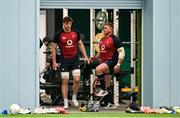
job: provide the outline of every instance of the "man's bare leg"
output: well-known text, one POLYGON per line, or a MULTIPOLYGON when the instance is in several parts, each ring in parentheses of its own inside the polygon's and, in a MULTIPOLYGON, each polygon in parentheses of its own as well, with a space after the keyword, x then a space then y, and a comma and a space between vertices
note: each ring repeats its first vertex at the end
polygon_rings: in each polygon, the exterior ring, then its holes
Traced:
POLYGON ((79 104, 76 98, 77 98, 78 91, 80 86, 80 76, 74 76, 73 89, 72 101, 75 107, 78 107, 79 105, 79 104))
POLYGON ((107 87, 108 89, 110 87, 110 83, 112 76, 112 75, 108 74, 109 75, 105 75, 105 87, 107 91, 107 87))
POLYGON ((101 89, 103 89, 96 94, 98 96, 104 96, 108 94, 108 92, 106 90, 105 75, 107 73, 109 73, 109 69, 107 64, 105 63, 103 63, 99 65, 96 67, 96 75, 98 78, 101 84, 101 89))
POLYGON ((68 85, 67 87, 68 83, 68 79, 62 79, 62 93, 64 101, 64 108, 68 108, 68 94, 67 96, 68 92, 68 85))
POLYGON ((68 108, 68 84, 69 76, 69 72, 61 72, 62 82, 61 88, 62 90, 62 94, 64 101, 64 108, 68 108))

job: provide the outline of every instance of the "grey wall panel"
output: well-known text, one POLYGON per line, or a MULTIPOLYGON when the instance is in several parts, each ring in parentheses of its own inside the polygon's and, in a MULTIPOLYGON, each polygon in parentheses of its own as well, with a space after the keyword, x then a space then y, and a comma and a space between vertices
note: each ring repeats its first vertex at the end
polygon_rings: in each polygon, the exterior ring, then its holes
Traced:
MULTIPOLYGON (((1 2, 0 7, 0 54, 4 53, 3 52, 2 49, 2 1, 0 0, 0 4, 1 2)), ((2 82, 3 78, 2 77, 2 73, 3 69, 1 65, 2 65, 2 60, 0 57, 0 87, 2 86, 2 82)), ((0 88, 0 103, 2 103, 2 89, 0 88)), ((0 104, 0 109, 2 107, 0 104)), ((0 56, 1 58, 2 56, 3 55, 0 56)))
POLYGON ((152 27, 153 21, 153 11, 152 9, 153 5, 153 1, 151 0, 147 0, 149 1, 144 2, 144 11, 143 19, 144 21, 143 26, 144 32, 143 30, 144 35, 143 40, 143 63, 142 61, 143 69, 143 75, 142 92, 143 90, 142 97, 142 104, 146 106, 152 106, 153 104, 153 39, 153 25, 152 27))
POLYGON ((38 40, 38 38, 36 38, 36 23, 35 25, 36 19, 36 9, 35 0, 31 0, 27 1, 21 0, 20 5, 19 12, 20 16, 19 21, 20 19, 19 31, 20 35, 19 52, 19 57, 20 61, 19 68, 19 92, 19 101, 22 106, 31 107, 35 106, 36 96, 36 83, 35 85, 36 79, 39 79, 34 75, 36 75, 35 71, 36 65, 35 55, 36 49, 36 40, 38 40))
POLYGON ((180 19, 180 1, 176 0, 149 0, 144 2, 144 30, 143 61, 143 99, 143 104, 152 106, 157 107, 165 105, 169 106, 180 105, 180 93, 176 91, 180 90, 179 82, 180 84, 179 76, 180 64, 179 60, 180 58, 179 53, 180 47, 179 49, 180 40, 179 42, 180 36, 180 27, 179 23, 180 19))
POLYGON ((153 83, 154 93, 154 105, 155 107, 164 106, 162 105, 170 106, 170 88, 171 90, 170 81, 170 65, 171 59, 170 61, 171 55, 170 41, 171 39, 170 35, 171 27, 170 29, 171 24, 170 19, 171 19, 170 12, 171 8, 170 7, 170 0, 157 0, 154 4, 154 20, 153 18, 154 23, 153 28, 154 32, 157 32, 154 35, 153 41, 154 41, 153 45, 154 67, 153 69, 154 73, 153 83))
POLYGON ((180 11, 180 1, 178 0, 171 0, 171 102, 171 106, 180 105, 180 91, 179 93, 180 87, 180 11))
POLYGON ((1 25, 0 29, 1 33, 0 38, 1 51, 0 70, 0 80, 1 84, 0 89, 0 108, 8 108, 11 104, 16 103, 24 107, 35 107, 37 104, 38 93, 37 92, 38 85, 36 81, 40 82, 39 81, 37 69, 37 54, 39 47, 37 51, 37 43, 39 40, 37 33, 38 33, 37 28, 38 27, 37 22, 36 16, 38 16, 36 12, 39 11, 39 8, 36 3, 41 1, 37 0, 30 0, 26 1, 22 0, 1 0, 0 3, 1 7, 1 11, 0 15, 1 19, 0 25, 1 25))
POLYGON ((0 105, 1 103, 1 107, 6 107, 13 103, 18 103, 19 101, 19 56, 19 26, 19 7, 18 0, 15 0, 11 2, 5 1, 1 1, 1 28, 1 39, 0 37, 2 48, 1 46, 2 51, 1 56, 1 82, 2 86, 0 86, 1 91, 0 95, 2 99, 0 105))
POLYGON ((142 7, 142 0, 102 0, 104 1, 100 0, 52 0, 54 1, 50 0, 40 0, 40 4, 41 8, 73 8, 71 9, 75 8, 79 9, 79 8, 83 9, 83 8, 87 9, 94 8, 100 8, 98 9, 105 8, 111 8, 109 9, 113 8, 126 9, 141 9, 142 7))

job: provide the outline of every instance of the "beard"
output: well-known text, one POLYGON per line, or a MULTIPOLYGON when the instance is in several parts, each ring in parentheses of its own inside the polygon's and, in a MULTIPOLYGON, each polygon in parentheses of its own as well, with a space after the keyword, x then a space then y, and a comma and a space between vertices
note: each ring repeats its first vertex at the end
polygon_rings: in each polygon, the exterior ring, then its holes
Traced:
POLYGON ((104 32, 104 35, 107 37, 111 35, 112 35, 112 31, 108 31, 110 32, 104 32))

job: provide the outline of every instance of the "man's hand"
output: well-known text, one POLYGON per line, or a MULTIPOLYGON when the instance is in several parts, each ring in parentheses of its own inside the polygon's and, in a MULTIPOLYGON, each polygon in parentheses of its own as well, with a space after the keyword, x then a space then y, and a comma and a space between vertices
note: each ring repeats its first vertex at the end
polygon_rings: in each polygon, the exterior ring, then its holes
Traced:
POLYGON ((52 65, 53 69, 54 70, 58 70, 56 69, 60 67, 60 65, 55 62, 54 61, 52 65))
POLYGON ((88 64, 90 64, 90 61, 87 56, 85 59, 84 57, 84 61, 88 64))
POLYGON ((91 63, 96 60, 97 60, 97 57, 93 56, 94 57, 90 57, 89 59, 91 63))

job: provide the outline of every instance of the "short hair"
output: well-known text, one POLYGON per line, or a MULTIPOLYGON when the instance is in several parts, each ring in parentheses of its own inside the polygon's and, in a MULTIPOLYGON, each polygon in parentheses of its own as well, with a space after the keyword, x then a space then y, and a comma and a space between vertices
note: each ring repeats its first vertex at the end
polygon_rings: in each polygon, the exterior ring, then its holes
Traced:
POLYGON ((48 36, 44 37, 42 41, 43 41, 43 43, 49 42, 50 40, 48 36))
POLYGON ((63 18, 63 23, 69 22, 73 22, 73 19, 71 17, 67 16, 63 18))
POLYGON ((108 26, 107 25, 111 27, 112 28, 113 28, 113 24, 111 22, 108 22, 104 23, 104 26, 108 26))

